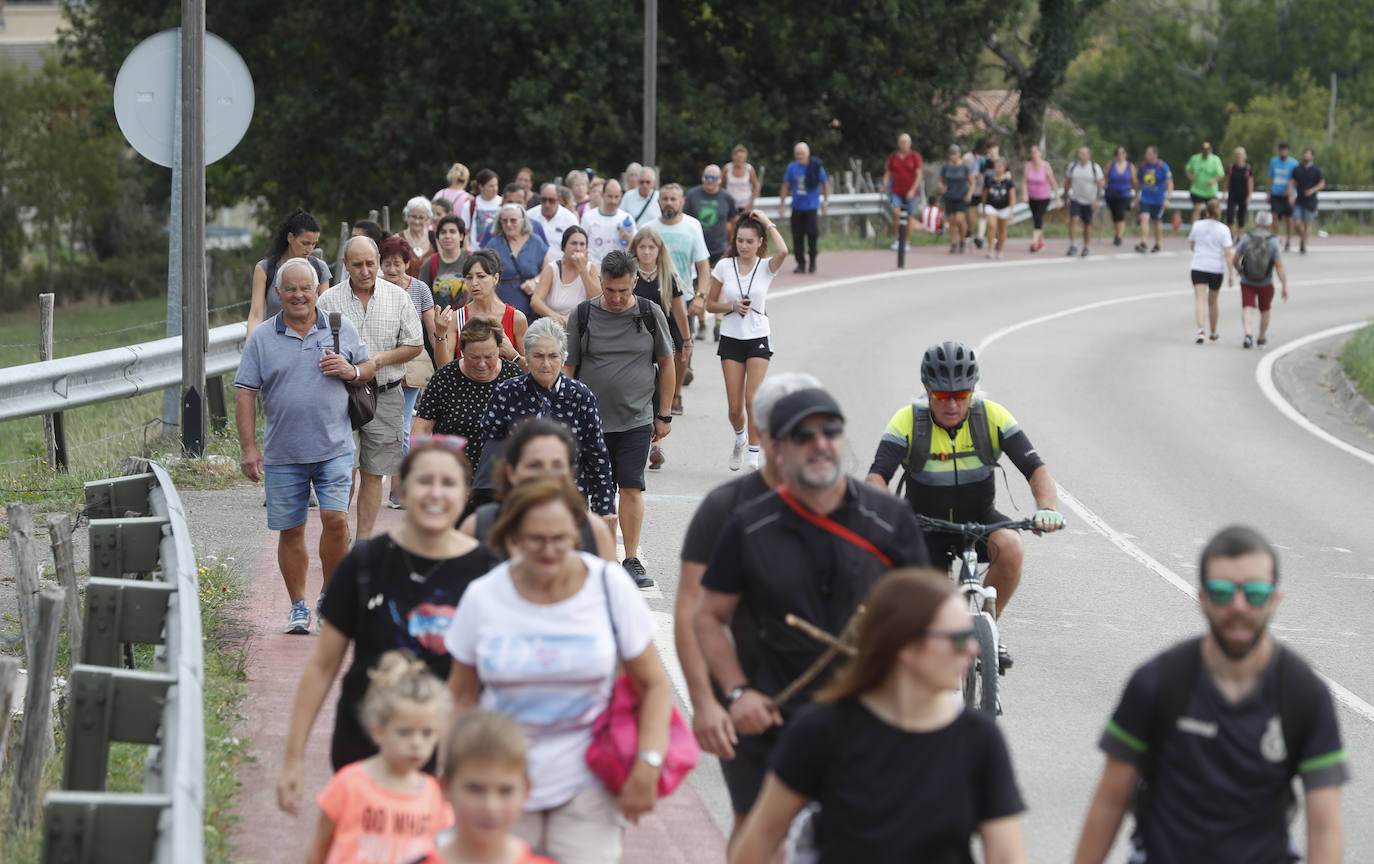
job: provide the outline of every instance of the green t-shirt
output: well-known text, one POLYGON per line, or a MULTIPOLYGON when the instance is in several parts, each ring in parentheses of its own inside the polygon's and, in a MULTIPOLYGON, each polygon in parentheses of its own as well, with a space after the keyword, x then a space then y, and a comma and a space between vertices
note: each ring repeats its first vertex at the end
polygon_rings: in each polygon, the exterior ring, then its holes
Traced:
POLYGON ((1219 156, 1215 154, 1204 156, 1200 152, 1192 155, 1185 168, 1186 173, 1193 174, 1195 178, 1190 188, 1192 194, 1200 197, 1209 198, 1217 197, 1219 190, 1219 183, 1214 184, 1208 181, 1222 178, 1225 173, 1225 168, 1219 156))

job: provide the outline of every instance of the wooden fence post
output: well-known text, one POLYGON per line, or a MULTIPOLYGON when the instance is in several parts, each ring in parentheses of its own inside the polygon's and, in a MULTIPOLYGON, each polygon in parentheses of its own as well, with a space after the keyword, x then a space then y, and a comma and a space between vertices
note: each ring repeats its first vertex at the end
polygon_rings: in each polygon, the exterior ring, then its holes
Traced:
POLYGON ((55 567, 59 583, 66 591, 66 622, 70 667, 82 662, 83 657, 82 650, 83 628, 80 599, 73 560, 72 529, 69 514, 63 513, 48 516, 46 520, 55 567))
POLYGON ((349 223, 345 222, 340 222, 340 229, 339 249, 333 271, 334 277, 334 283, 330 284, 337 284, 342 278, 339 274, 344 270, 343 259, 344 248, 350 235, 349 223))
POLYGON ((0 656, 0 775, 4 772, 8 750, 8 740, 11 724, 10 718, 17 699, 18 690, 19 662, 17 657, 0 656))
POLYGON ((36 615, 39 585, 39 571, 35 548, 35 525, 30 507, 25 503, 8 503, 6 507, 10 533, 9 537, 12 556, 15 566, 15 587, 22 634, 26 652, 30 651, 32 642, 36 639, 37 619, 36 615))
MULTIPOLYGON (((64 418, 62 412, 43 415, 46 459, 49 470, 68 471, 68 460, 66 443, 64 418)), ((43 293, 40 297, 40 342, 39 361, 53 360, 54 346, 54 308, 55 294, 43 293)))
POLYGON ((40 790, 43 764, 51 746, 51 689, 58 633, 66 591, 59 587, 51 587, 42 591, 37 600, 38 620, 36 637, 33 642, 26 641, 25 648, 28 665, 27 691, 14 786, 10 804, 10 822, 28 829, 37 823, 41 808, 40 790))

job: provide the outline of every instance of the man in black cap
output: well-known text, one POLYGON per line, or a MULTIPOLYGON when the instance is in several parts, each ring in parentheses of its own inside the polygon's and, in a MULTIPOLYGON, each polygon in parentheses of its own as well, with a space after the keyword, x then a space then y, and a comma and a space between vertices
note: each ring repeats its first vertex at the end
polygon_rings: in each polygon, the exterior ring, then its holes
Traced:
POLYGON ((844 414, 831 396, 820 388, 806 388, 779 398, 768 417, 767 461, 778 464, 781 486, 741 507, 722 531, 703 578, 703 597, 692 623, 711 675, 727 698, 731 719, 738 734, 734 759, 721 760, 738 830, 758 794, 780 726, 826 681, 825 670, 779 705, 777 697, 826 655, 828 646, 785 622, 789 613, 839 637, 874 582, 893 567, 930 566, 925 541, 910 509, 899 499, 849 477, 843 472, 844 414), (742 657, 729 635, 732 618, 742 603, 758 636, 742 657))

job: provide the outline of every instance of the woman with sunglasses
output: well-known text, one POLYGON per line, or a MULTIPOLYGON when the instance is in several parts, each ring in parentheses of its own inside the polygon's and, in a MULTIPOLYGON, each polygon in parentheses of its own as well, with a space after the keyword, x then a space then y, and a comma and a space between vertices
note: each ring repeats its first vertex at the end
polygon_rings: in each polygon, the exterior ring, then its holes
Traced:
POLYGON ((619 864, 625 821, 636 822, 655 807, 660 766, 669 741, 671 686, 653 643, 654 623, 647 605, 626 570, 578 547, 578 536, 587 516, 585 501, 569 476, 560 473, 517 484, 506 497, 489 539, 511 559, 475 581, 460 603, 444 642, 453 656, 450 684, 458 714, 478 704, 516 718, 530 740, 528 770, 533 789, 514 831, 537 851, 566 864, 619 864), (593 724, 609 704, 620 661, 638 693, 638 757, 619 796, 610 792, 588 766, 585 754, 592 740, 593 724))
MULTIPOLYGON (((500 359, 517 365, 523 360, 517 346, 522 344, 527 325, 526 316, 513 306, 503 302, 497 292, 497 284, 501 277, 502 263, 496 252, 490 249, 480 249, 468 254, 462 270, 470 302, 463 306, 441 310, 435 315, 435 364, 440 368, 454 359, 456 347, 452 339, 446 338, 449 333, 462 331, 468 322, 479 317, 486 317, 498 322, 507 338, 498 345, 500 359)), ((457 356, 461 357, 461 348, 457 348, 457 356)))
POLYGON ((734 433, 733 449, 728 464, 729 470, 736 471, 742 468, 747 445, 750 468, 757 468, 760 449, 752 416, 753 395, 766 375, 772 353, 771 330, 766 312, 766 297, 773 278, 786 262, 789 253, 786 242, 772 221, 760 209, 749 212, 738 221, 729 251, 713 268, 707 296, 706 312, 723 314, 718 350, 727 392, 728 418, 734 433))
POLYGON ((980 712, 962 710, 950 691, 957 690, 978 647, 966 605, 943 575, 927 570, 903 569, 890 572, 871 591, 852 660, 825 691, 784 726, 760 795, 730 855, 730 864, 762 864, 772 861, 793 819, 810 800, 821 805, 816 816, 820 864, 851 862, 972 861, 970 842, 976 832, 987 864, 1021 864, 1028 861, 1020 815, 1024 809, 1006 744, 992 717, 980 712))
POLYGON ((351 646, 353 660, 343 677, 329 756, 334 770, 378 752, 376 745, 361 724, 358 714, 368 681, 367 673, 385 652, 402 647, 426 662, 436 676, 447 679, 451 660, 442 643, 465 588, 497 563, 487 548, 454 527, 466 503, 470 480, 463 439, 444 436, 415 436, 400 469, 405 520, 400 527, 384 535, 358 542, 337 566, 324 597, 318 639, 302 673, 290 719, 285 757, 277 788, 278 805, 285 811, 297 814, 303 794, 306 747, 315 720, 351 646))

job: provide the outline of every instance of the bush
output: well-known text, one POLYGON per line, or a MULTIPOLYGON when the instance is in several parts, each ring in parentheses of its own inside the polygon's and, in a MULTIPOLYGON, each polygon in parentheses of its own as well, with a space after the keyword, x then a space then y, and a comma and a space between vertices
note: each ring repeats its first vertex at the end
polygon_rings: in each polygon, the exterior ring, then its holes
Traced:
POLYGON ((1369 325, 1359 331, 1346 342, 1341 354, 1341 363, 1343 368, 1359 390, 1368 399, 1374 402, 1374 325, 1369 325))

